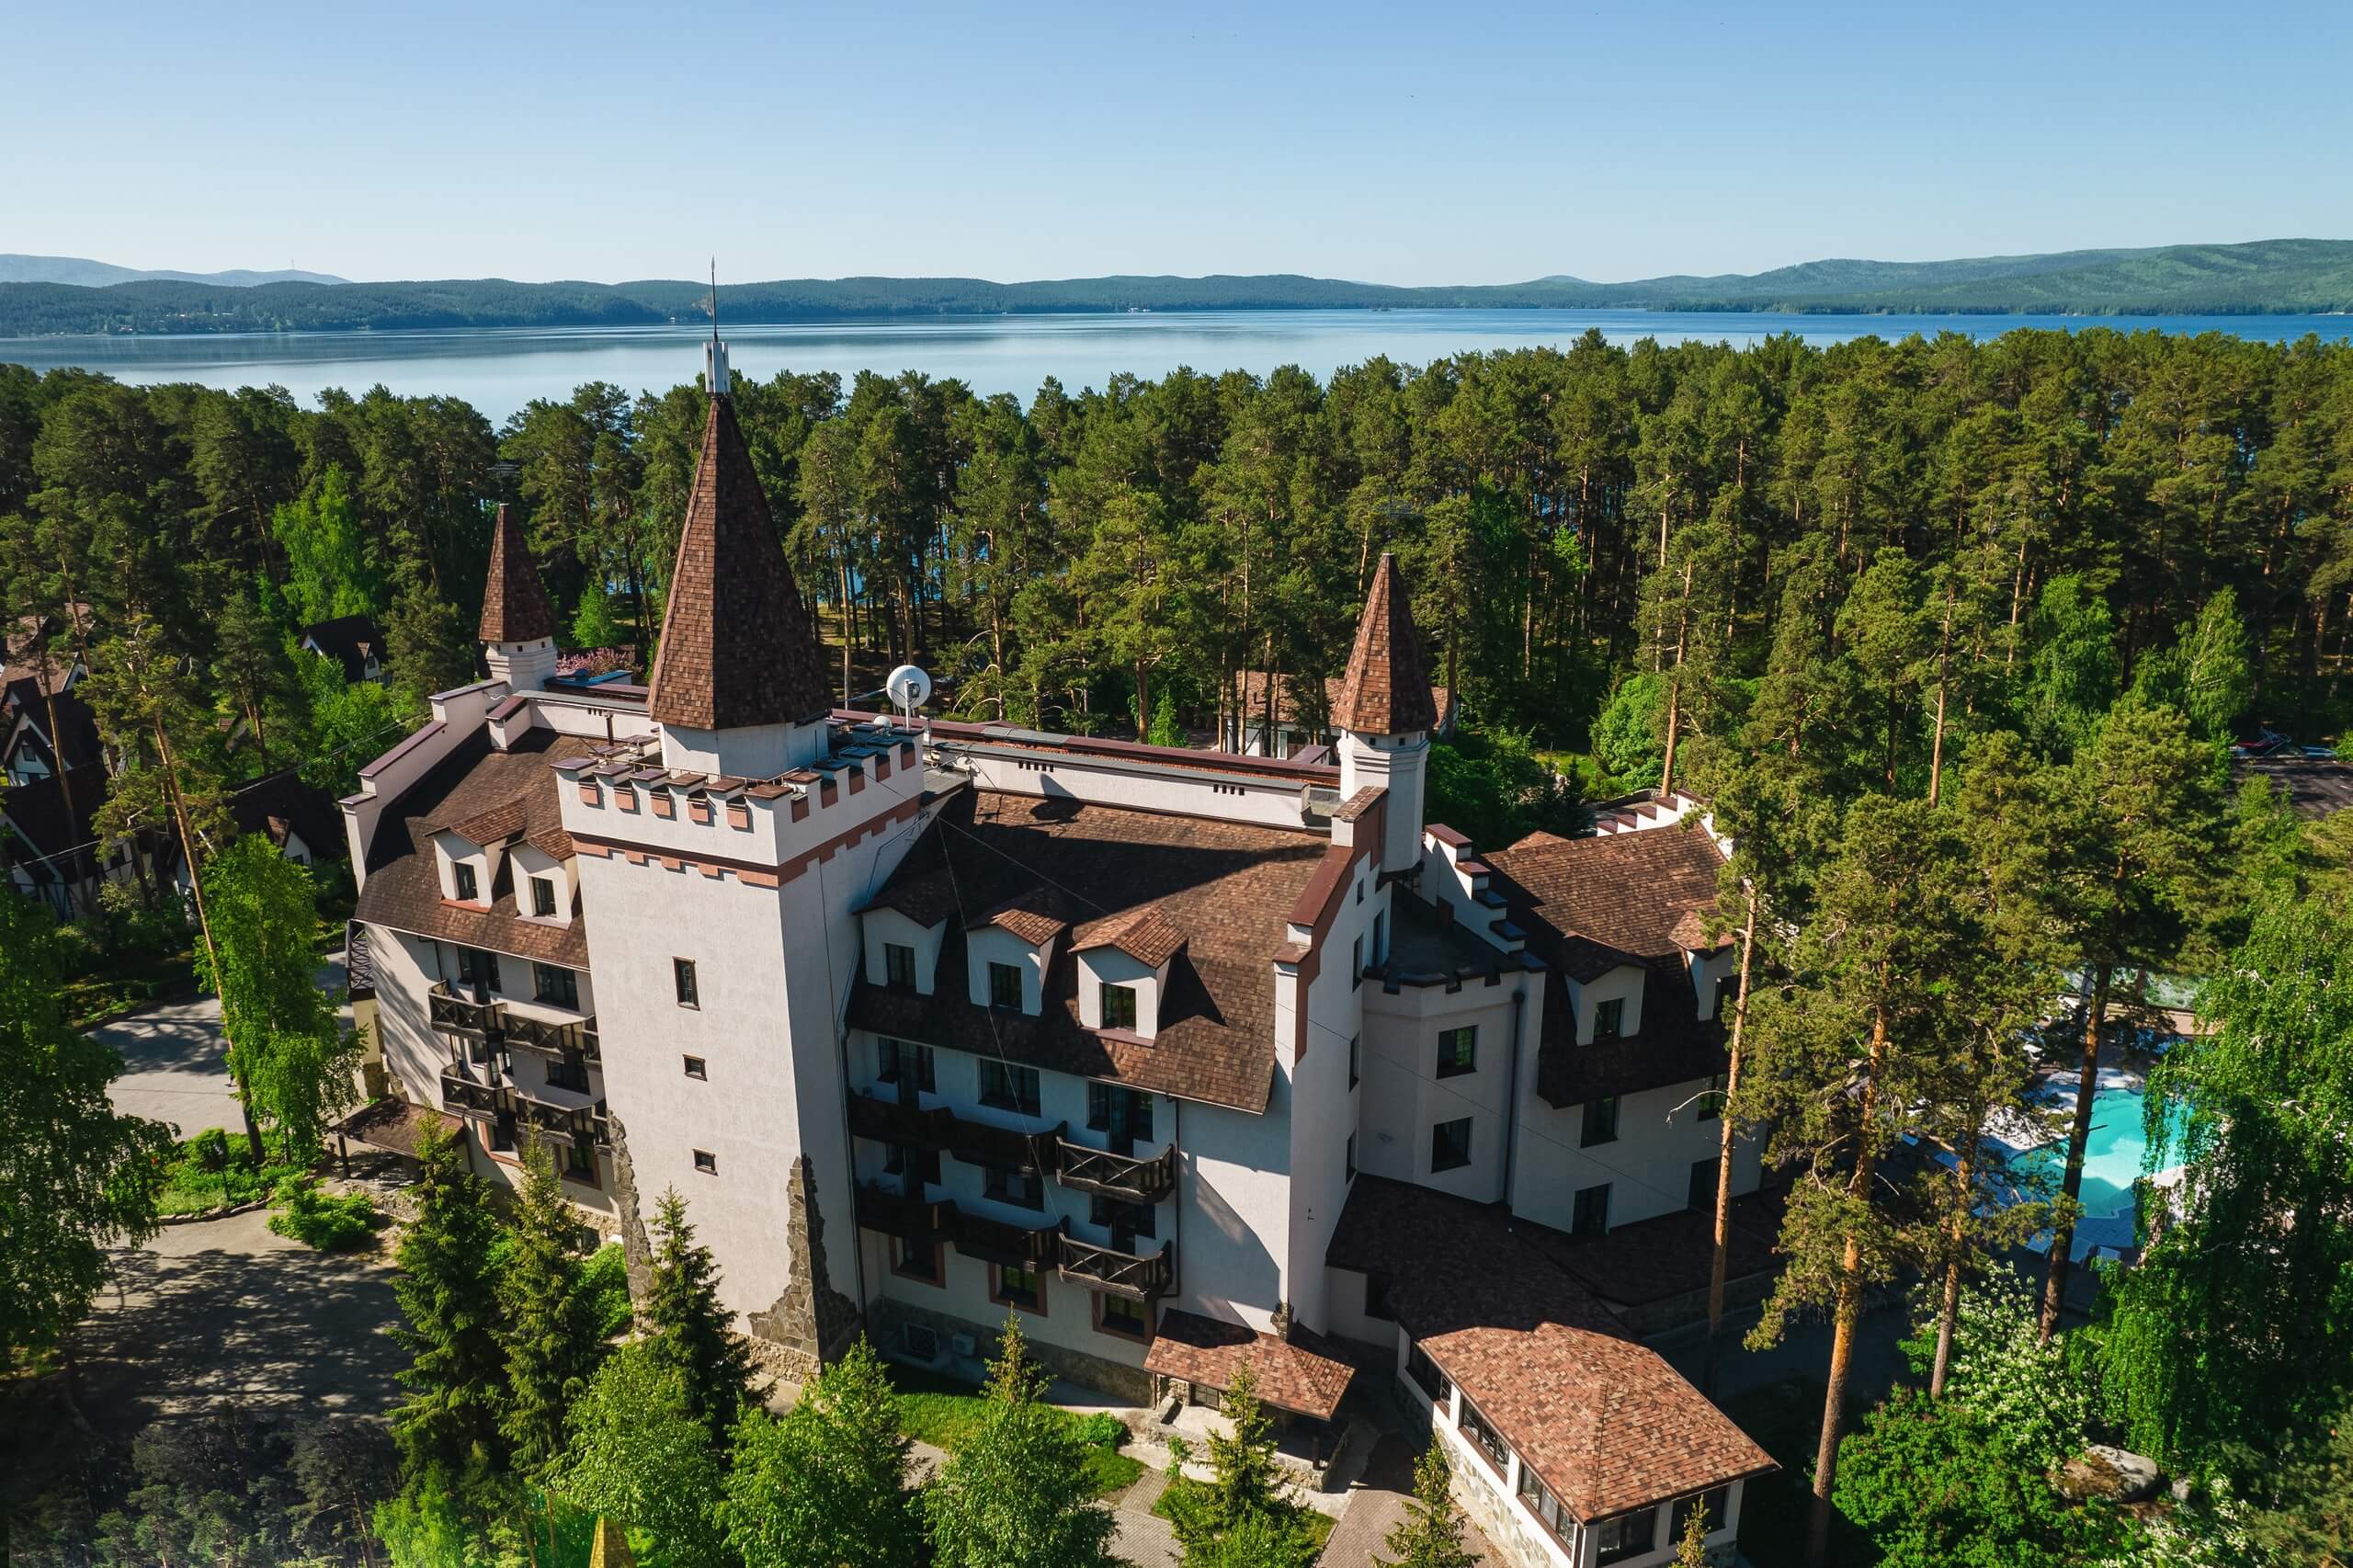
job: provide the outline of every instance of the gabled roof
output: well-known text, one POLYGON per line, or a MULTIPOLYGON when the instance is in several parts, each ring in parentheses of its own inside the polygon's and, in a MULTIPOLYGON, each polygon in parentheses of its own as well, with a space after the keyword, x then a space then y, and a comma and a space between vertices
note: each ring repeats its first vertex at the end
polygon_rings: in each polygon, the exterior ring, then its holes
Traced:
POLYGON ((518 520, 504 502, 497 508, 478 640, 487 643, 521 643, 556 637, 556 617, 540 582, 535 563, 518 520))
POLYGON ((1185 943, 1185 936, 1158 904, 1153 903, 1095 921, 1081 928, 1073 949, 1079 952, 1109 946, 1152 969, 1167 962, 1185 943))
POLYGON ((347 681, 356 683, 365 678, 366 664, 371 655, 381 665, 383 645, 381 631, 369 616, 359 614, 335 618, 303 627, 301 636, 323 656, 335 658, 342 666, 347 681))
POLYGON ((1042 948, 1064 933, 1069 927, 1066 901, 1050 888, 1027 888, 971 920, 967 928, 973 931, 991 926, 1001 927, 1033 948, 1042 948))
POLYGON ((526 814, 523 801, 517 799, 486 809, 457 824, 450 831, 478 846, 486 846, 505 842, 520 835, 525 825, 526 814))
POLYGON ((711 397, 699 462, 687 507, 651 684, 649 715, 658 722, 707 732, 820 720, 831 710, 833 694, 819 642, 796 588, 756 471, 727 397, 711 397))
POLYGON ((1337 700, 1334 703, 1333 722, 1338 728, 1361 734, 1400 734, 1437 729, 1438 714, 1403 581, 1393 555, 1384 551, 1371 584, 1337 700))
POLYGON ((1717 905, 1719 874, 1725 862, 1712 837, 1696 823, 1574 839, 1540 832, 1485 858, 1521 926, 1531 916, 1556 931, 1643 959, 1678 957, 1699 932, 1689 917, 1705 918, 1717 905))
MULTIPOLYGON (((1300 727, 1303 716, 1296 699, 1303 681, 1313 678, 1290 675, 1270 676, 1267 671, 1252 669, 1240 672, 1244 723, 1263 723, 1269 679, 1275 682, 1276 723, 1279 726, 1300 727)), ((1346 685, 1345 678, 1336 676, 1323 680, 1325 712, 1336 713, 1339 710, 1346 685)), ((1444 686, 1431 687, 1432 706, 1442 725, 1454 702, 1452 693, 1444 686)))
POLYGON ((325 790, 303 782, 296 771, 290 768, 236 788, 228 805, 241 833, 261 833, 281 850, 285 849, 290 833, 299 836, 315 858, 340 860, 347 854, 347 843, 343 820, 334 800, 325 790))
POLYGON ((1256 1397, 1268 1405, 1321 1420, 1331 1420, 1358 1369, 1337 1347, 1303 1327, 1295 1327, 1289 1340, 1237 1324, 1170 1307, 1163 1311, 1145 1364, 1145 1370, 1222 1391, 1229 1387, 1236 1371, 1245 1365, 1252 1370, 1256 1397))

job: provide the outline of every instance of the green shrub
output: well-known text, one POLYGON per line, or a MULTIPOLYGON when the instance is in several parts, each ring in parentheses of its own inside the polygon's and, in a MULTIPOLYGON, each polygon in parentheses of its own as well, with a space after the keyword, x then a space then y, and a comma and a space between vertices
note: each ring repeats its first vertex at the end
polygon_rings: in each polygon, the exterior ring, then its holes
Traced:
POLYGON ((271 1232, 303 1242, 322 1251, 346 1251, 366 1244, 381 1221, 369 1196, 361 1192, 338 1198, 320 1194, 314 1179, 301 1175, 280 1184, 278 1199, 283 1207, 267 1221, 271 1232))
POLYGON ((181 1142, 166 1163, 159 1211, 165 1215, 195 1214, 273 1198, 280 1183, 303 1172, 302 1165, 277 1160, 257 1167, 246 1164, 248 1150, 244 1135, 212 1128, 181 1142))
POLYGON ((599 1248, 584 1264, 581 1282, 589 1314, 599 1338, 609 1339, 627 1331, 633 1321, 624 1254, 620 1243, 609 1243, 599 1248))

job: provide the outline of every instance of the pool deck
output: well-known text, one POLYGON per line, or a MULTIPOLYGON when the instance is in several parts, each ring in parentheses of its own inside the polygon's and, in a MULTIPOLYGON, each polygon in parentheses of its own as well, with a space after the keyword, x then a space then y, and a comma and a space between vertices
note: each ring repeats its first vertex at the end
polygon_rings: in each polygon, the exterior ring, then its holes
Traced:
MULTIPOLYGON (((2130 1263, 2139 1258, 2137 1215, 2130 1211, 2114 1215, 2081 1214, 2071 1236, 2070 1256, 2074 1263, 2102 1256, 2130 1263)), ((2064 1139, 2068 1131, 2064 1119, 2049 1120, 2013 1111, 1999 1116, 1987 1129, 1988 1141, 1999 1147, 2006 1162, 2064 1139)), ((2103 1047, 2097 1074, 2097 1094, 2145 1092, 2148 1061, 2143 1053, 2111 1043, 2103 1047)), ((2080 1067, 2053 1062, 2040 1070, 2027 1097, 2051 1106, 2053 1112, 2072 1116, 2080 1080, 2080 1067)), ((2054 1237, 2045 1230, 2031 1237, 2025 1244, 2033 1253, 2048 1254, 2054 1237)), ((2151 1181, 2160 1188, 2177 1185, 2182 1174, 2177 1166, 2154 1175, 2151 1181)))

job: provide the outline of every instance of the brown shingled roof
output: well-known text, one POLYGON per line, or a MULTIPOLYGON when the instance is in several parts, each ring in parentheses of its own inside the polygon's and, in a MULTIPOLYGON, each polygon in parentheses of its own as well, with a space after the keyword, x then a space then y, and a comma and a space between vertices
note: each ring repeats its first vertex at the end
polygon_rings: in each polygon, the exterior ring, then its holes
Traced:
POLYGON ((1498 885, 1524 926, 1529 915, 1552 927, 1644 959, 1678 956, 1684 948, 1677 935, 1688 915, 1706 915, 1717 906, 1719 873, 1725 861, 1711 837, 1697 824, 1580 838, 1537 833, 1485 858, 1511 885, 1498 885))
POLYGON ((1152 969, 1168 961, 1184 944, 1186 937, 1157 904, 1147 904, 1082 926, 1073 950, 1081 951, 1105 947, 1116 949, 1152 969))
POLYGON ((1050 888, 1029 888, 1017 892, 971 921, 967 929, 999 926, 1034 948, 1042 948, 1069 929, 1066 901, 1050 888))
POLYGON ((519 835, 524 826, 526 813, 523 802, 515 799, 479 812, 456 824, 452 830, 473 844, 486 846, 502 843, 519 835))
POLYGON ((535 563, 518 520, 504 502, 497 508, 478 639, 486 643, 518 643, 553 638, 556 634, 555 615, 540 583, 535 563))
POLYGON ((1384 551, 1369 593, 1333 717, 1335 726, 1359 733, 1399 734, 1436 729, 1438 713, 1405 589, 1393 555, 1384 551))
POLYGON ((1305 1328, 1294 1328, 1290 1340, 1178 1309, 1165 1309, 1144 1365, 1147 1371, 1220 1390, 1229 1387, 1237 1369, 1247 1364, 1255 1381, 1256 1397, 1268 1405, 1323 1420, 1331 1419, 1357 1370, 1335 1347, 1305 1328))
POLYGON ((833 693, 824 667, 823 652, 799 596, 758 479, 727 397, 711 398, 700 459, 688 504, 655 664, 650 677, 649 714, 662 723, 700 730, 723 730, 820 719, 830 710, 833 693))
POLYGON ((909 851, 872 903, 928 913, 944 893, 946 913, 991 911, 1023 891, 1052 886, 1076 913, 1104 921, 1154 904, 1186 940, 1172 966, 1154 1039, 1147 1043, 1092 1030, 1079 1019, 1075 958, 1063 951, 1045 978, 1043 1014, 1038 1017, 976 1006, 969 998, 969 949, 959 920, 949 921, 931 995, 857 979, 847 1009, 850 1027, 949 1049, 1004 1055, 1014 1062, 1257 1112, 1265 1108, 1271 1089, 1275 1044, 1275 956, 1284 942, 1287 915, 1322 863, 1327 840, 1307 832, 964 789, 940 804, 940 816, 909 851))
POLYGON ((1502 1210, 1404 1183, 1360 1175, 1352 1187, 1326 1252, 1328 1265, 1380 1276, 1397 1320, 1573 1515, 1590 1522, 1774 1469, 1771 1457, 1650 1348, 1635 1340, 1621 1321, 1554 1260, 1551 1246, 1577 1244, 1551 1232, 1540 1247, 1523 1233, 1545 1230, 1502 1210))

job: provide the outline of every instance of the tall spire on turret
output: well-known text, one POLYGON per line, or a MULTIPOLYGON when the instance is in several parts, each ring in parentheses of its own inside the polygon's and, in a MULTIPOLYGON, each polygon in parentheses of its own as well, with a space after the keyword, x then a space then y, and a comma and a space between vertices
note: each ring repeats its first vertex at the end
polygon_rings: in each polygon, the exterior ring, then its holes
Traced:
POLYGON ((1402 577, 1392 553, 1383 552, 1370 586, 1333 719, 1336 727, 1362 733, 1396 735, 1433 731, 1438 722, 1435 700, 1402 577))
POLYGON ((821 648, 794 583, 728 393, 724 346, 714 334, 710 353, 710 403, 700 457, 687 507, 650 691, 649 714, 676 738, 684 767, 726 753, 716 771, 761 776, 806 760, 813 747, 822 747, 823 725, 833 703, 821 648), (730 733, 813 726, 816 733, 790 742, 778 734, 726 740, 730 733))
POLYGON ((539 689, 556 673, 556 616, 539 579, 536 564, 517 517, 504 502, 496 509, 490 560, 478 632, 491 677, 506 681, 512 691, 539 689))

